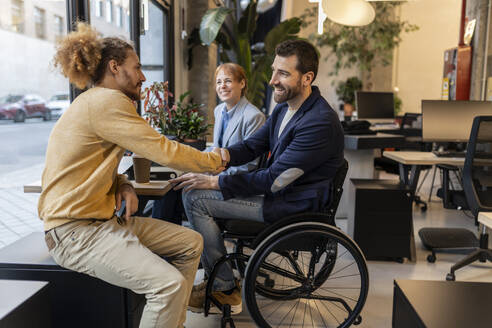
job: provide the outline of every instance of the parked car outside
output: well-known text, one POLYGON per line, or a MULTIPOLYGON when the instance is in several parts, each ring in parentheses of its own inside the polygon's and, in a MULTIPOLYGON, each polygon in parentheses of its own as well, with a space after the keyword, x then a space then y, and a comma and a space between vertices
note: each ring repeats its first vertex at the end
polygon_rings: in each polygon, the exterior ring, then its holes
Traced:
POLYGON ((59 93, 54 95, 53 95, 49 100, 46 106, 50 109, 52 118, 59 118, 65 111, 69 106, 70 104, 70 99, 68 94, 64 93, 59 93))
POLYGON ((38 95, 32 94, 28 94, 26 95, 8 95, 0 98, 0 119, 14 120, 14 122, 24 122, 26 118, 33 118, 37 117, 41 118, 45 121, 51 120, 51 113, 50 109, 46 107, 44 99, 38 95))

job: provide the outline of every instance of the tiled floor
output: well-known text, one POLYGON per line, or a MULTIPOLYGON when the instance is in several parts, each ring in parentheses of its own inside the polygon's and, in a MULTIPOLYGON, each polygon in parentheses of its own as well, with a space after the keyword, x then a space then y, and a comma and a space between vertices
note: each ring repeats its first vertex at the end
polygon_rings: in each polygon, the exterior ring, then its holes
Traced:
MULTIPOLYGON (((443 209, 440 200, 435 199, 429 205, 429 209, 424 214, 414 207, 414 224, 417 252, 417 259, 416 263, 408 262, 403 263, 368 261, 370 284, 369 295, 362 313, 363 321, 358 327, 365 327, 376 328, 391 327, 391 323, 393 292, 393 279, 402 279, 443 280, 451 265, 460 259, 463 255, 438 253, 437 262, 432 264, 426 261, 427 252, 423 248, 417 233, 421 227, 439 227, 443 226, 456 227, 463 227, 477 231, 471 219, 459 211, 443 209)), ((39 196, 35 194, 24 194, 21 185, 39 180, 42 168, 40 167, 0 179, 0 248, 33 231, 42 231, 42 223, 37 216, 36 202, 39 196)), ((492 282, 492 263, 477 263, 457 272, 457 280, 466 281, 483 281, 492 282)), ((214 328, 220 326, 220 318, 216 316, 210 316, 206 318, 202 315, 189 312, 186 328, 214 328)), ((235 316, 235 323, 238 328, 255 326, 245 309, 242 314, 235 316)), ((421 193, 426 195, 429 189, 430 178, 428 178, 421 193)), ((338 225, 343 228, 347 222, 341 220, 338 225)), ((386 176, 385 178, 397 178, 394 176, 386 176)))
POLYGON ((38 218, 37 209, 37 202, 40 194, 27 194, 23 192, 23 185, 39 181, 41 178, 42 169, 44 165, 40 164, 23 170, 14 171, 9 174, 5 174, 0 177, 0 248, 5 246, 30 233, 36 231, 42 231, 42 221, 38 218))
MULTIPOLYGON (((472 220, 460 211, 443 209, 440 199, 435 198, 429 205, 427 212, 422 213, 418 208, 414 207, 414 225, 417 253, 417 261, 414 263, 407 261, 403 263, 390 262, 368 261, 370 284, 369 294, 362 313, 363 320, 361 324, 353 327, 370 328, 378 328, 391 327, 393 294, 393 279, 443 280, 452 265, 460 259, 463 255, 447 253, 438 253, 436 263, 429 263, 425 260, 429 252, 424 249, 418 236, 418 230, 423 227, 462 227, 477 231, 472 220)), ((492 263, 476 263, 470 266, 457 271, 456 279, 460 281, 479 281, 492 282, 492 263)), ((205 317, 201 315, 188 312, 187 328, 211 328, 220 326, 220 318, 216 316, 205 317)), ((234 317, 237 328, 256 327, 245 308, 243 313, 234 317)), ((427 198, 431 178, 428 178, 423 187, 422 194, 427 198)), ((336 223, 341 227, 345 225, 344 221, 336 223)), ((397 178, 394 176, 386 176, 382 178, 397 178)))

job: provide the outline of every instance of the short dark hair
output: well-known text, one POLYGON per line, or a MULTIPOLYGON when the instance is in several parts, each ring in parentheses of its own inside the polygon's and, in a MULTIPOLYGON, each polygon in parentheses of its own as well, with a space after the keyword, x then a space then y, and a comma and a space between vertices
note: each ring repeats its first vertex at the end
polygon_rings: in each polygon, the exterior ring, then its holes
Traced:
POLYGON ((288 57, 292 55, 296 55, 297 59, 297 64, 296 69, 304 74, 310 71, 314 72, 313 82, 317 75, 319 61, 319 57, 317 52, 314 46, 310 43, 304 40, 295 39, 293 40, 287 40, 277 45, 275 50, 275 54, 282 57, 288 57))

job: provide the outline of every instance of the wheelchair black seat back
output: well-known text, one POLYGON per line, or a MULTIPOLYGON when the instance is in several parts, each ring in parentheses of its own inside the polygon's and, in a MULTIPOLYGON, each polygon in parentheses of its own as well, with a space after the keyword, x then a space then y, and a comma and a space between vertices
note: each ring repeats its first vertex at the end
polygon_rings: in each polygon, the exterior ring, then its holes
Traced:
POLYGON ((222 307, 211 295, 211 289, 218 267, 229 260, 233 262, 243 278, 242 289, 244 299, 249 312, 258 327, 264 328, 275 327, 347 327, 361 322, 360 313, 367 297, 369 282, 367 267, 364 256, 354 241, 334 225, 335 214, 342 192, 343 182, 349 165, 345 161, 339 169, 332 184, 331 203, 320 213, 300 213, 281 220, 272 225, 258 224, 254 230, 249 220, 249 227, 247 231, 241 230, 248 223, 237 220, 218 220, 224 229, 224 238, 232 238, 236 245, 235 253, 228 254, 218 261, 209 277, 205 310, 207 315, 211 301, 223 310, 222 326, 226 327, 226 322, 235 327, 226 305, 222 307))

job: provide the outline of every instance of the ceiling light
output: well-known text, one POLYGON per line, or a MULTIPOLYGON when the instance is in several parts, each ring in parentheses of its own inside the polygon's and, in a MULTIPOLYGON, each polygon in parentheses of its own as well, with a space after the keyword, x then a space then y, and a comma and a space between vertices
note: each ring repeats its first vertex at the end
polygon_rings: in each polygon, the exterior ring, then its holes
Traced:
POLYGON ((371 4, 370 4, 364 0, 322 0, 322 7, 324 12, 329 19, 339 24, 351 26, 362 26, 370 24, 375 19, 375 11, 371 4))

